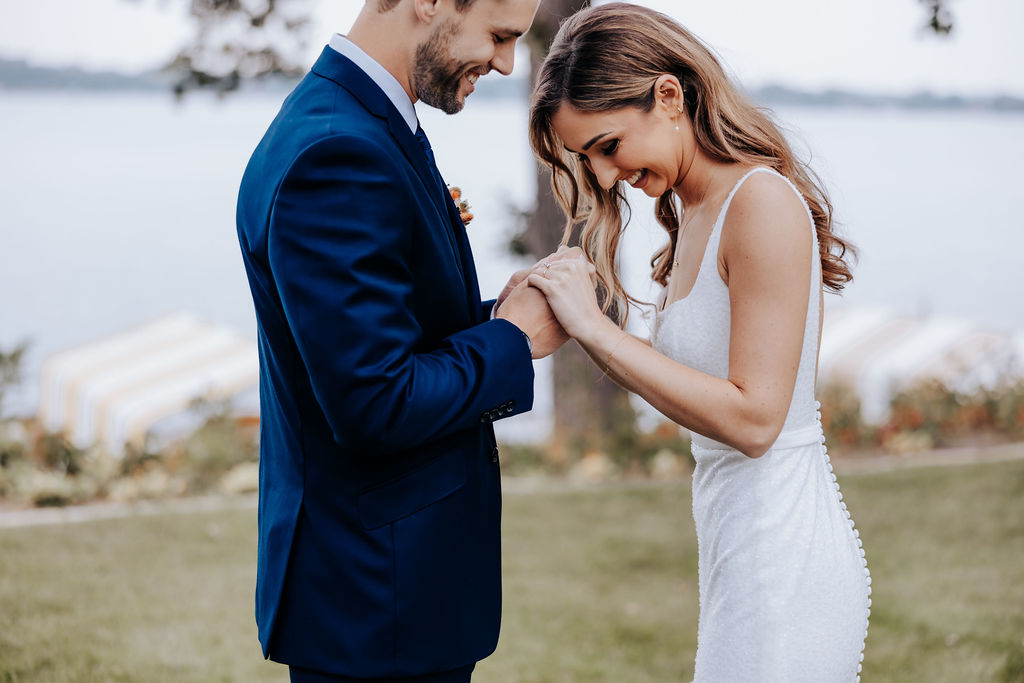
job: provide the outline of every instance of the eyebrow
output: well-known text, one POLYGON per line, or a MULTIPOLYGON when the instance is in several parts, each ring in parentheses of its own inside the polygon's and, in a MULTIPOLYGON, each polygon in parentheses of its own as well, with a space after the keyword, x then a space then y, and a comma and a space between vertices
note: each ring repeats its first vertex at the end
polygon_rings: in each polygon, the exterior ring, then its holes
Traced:
MULTIPOLYGON (((589 141, 582 147, 582 151, 586 151, 595 143, 603 137, 610 134, 611 131, 600 134, 596 136, 589 141)), ((576 153, 563 143, 563 148, 568 152, 574 154, 576 153)))
POLYGON ((587 143, 583 145, 582 150, 586 151, 594 144, 603 137, 609 135, 612 131, 608 131, 599 134, 590 139, 587 143))

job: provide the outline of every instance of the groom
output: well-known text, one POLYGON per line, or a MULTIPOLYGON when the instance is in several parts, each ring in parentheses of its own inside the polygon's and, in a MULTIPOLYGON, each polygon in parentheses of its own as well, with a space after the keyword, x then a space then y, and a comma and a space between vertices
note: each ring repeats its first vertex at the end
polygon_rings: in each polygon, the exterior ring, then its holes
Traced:
POLYGON ((514 45, 532 22, 540 0, 368 0, 347 37, 336 36, 288 99, 250 160, 241 185, 237 217, 239 239, 257 315, 261 370, 261 452, 256 617, 264 655, 289 665, 293 681, 468 681, 475 663, 495 650, 500 616, 500 480, 492 421, 529 410, 533 400, 531 359, 551 354, 565 339, 541 294, 511 279, 494 314, 494 301, 482 302, 464 227, 442 181, 413 105, 418 100, 449 113, 459 112, 482 74, 512 72, 514 45))

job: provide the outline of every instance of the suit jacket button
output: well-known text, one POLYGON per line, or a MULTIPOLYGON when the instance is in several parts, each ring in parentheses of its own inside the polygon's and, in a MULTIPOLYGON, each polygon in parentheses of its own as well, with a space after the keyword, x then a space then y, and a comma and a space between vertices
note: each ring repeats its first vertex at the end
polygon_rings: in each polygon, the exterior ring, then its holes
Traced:
POLYGON ((496 446, 491 449, 491 461, 495 463, 498 462, 498 457, 499 451, 497 447, 496 446))

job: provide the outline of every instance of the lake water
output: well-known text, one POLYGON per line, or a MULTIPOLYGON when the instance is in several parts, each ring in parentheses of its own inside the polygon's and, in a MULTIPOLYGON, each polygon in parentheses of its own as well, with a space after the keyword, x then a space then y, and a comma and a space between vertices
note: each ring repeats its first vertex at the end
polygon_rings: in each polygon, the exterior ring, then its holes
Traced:
MULTIPOLYGON (((42 358, 57 350, 118 331, 172 311, 187 310, 255 337, 252 308, 235 236, 234 211, 237 186, 247 159, 280 104, 281 94, 240 95, 221 101, 201 95, 177 105, 167 96, 148 94, 115 95, 0 92, 0 349, 29 340, 26 383, 14 400, 23 412, 35 408, 35 373, 42 358)), ((861 249, 856 279, 842 299, 831 298, 830 305, 878 305, 907 314, 960 317, 997 330, 1024 330, 1022 251, 1024 247, 1024 193, 1019 190, 1018 161, 1024 157, 1024 117, 987 113, 785 108, 777 112, 803 148, 813 151, 814 165, 828 185, 845 232, 861 249)), ((518 263, 503 247, 516 228, 515 210, 527 207, 533 195, 532 156, 526 143, 526 106, 510 100, 471 101, 465 112, 453 118, 425 108, 420 113, 447 182, 461 186, 477 217, 469 229, 484 295, 495 295, 518 263)), ((627 282, 634 291, 648 296, 647 260, 661 237, 648 218, 647 198, 634 195, 637 205, 623 258, 627 282)))

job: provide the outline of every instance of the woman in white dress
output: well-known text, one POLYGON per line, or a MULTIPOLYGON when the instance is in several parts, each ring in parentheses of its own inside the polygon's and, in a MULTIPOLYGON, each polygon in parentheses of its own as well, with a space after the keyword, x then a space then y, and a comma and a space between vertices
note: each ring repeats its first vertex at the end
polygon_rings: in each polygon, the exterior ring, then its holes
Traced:
POLYGON ((839 291, 852 277, 845 258, 849 245, 832 232, 831 206, 815 175, 797 159, 771 118, 746 100, 705 45, 668 17, 638 6, 614 2, 583 11, 564 22, 539 75, 530 115, 531 141, 537 156, 552 169, 554 190, 569 219, 565 238, 578 237, 593 265, 578 259, 556 260, 535 269, 527 282, 543 291, 563 327, 611 377, 691 432, 694 456, 693 511, 699 542, 700 615, 694 680, 705 682, 847 682, 859 679, 870 606, 870 580, 862 547, 829 463, 814 393, 823 288, 839 291), (628 334, 604 315, 609 305, 629 299, 613 268, 622 225, 623 182, 657 199, 657 218, 669 234, 669 244, 652 259, 653 279, 665 287, 651 342, 628 334), (603 306, 591 278, 596 269, 603 306))

